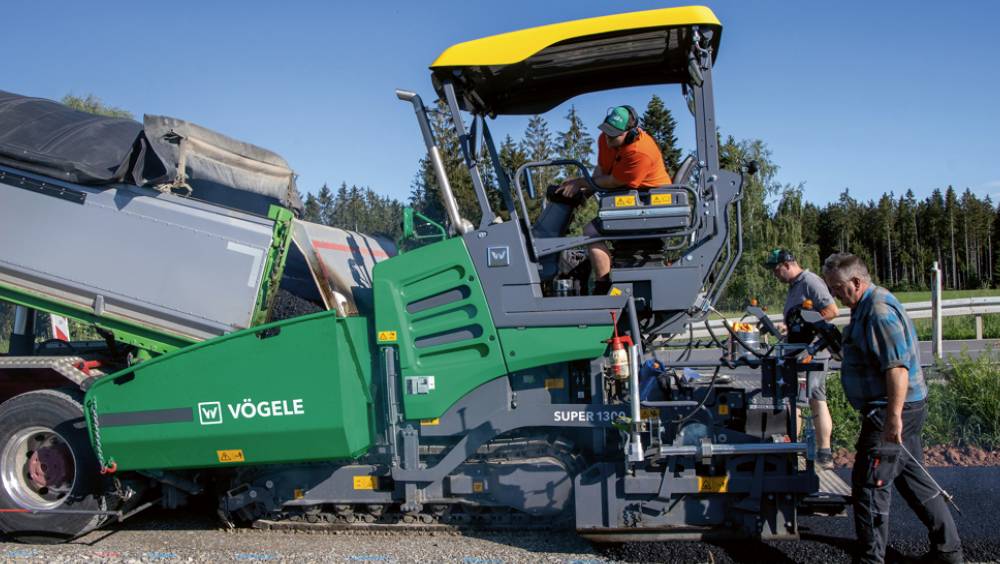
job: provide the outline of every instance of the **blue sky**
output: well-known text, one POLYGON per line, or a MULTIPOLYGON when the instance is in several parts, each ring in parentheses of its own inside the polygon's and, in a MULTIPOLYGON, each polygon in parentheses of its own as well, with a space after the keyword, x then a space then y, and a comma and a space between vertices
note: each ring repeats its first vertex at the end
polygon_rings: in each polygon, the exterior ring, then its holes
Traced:
MULTIPOLYGON (((649 1, 550 1, 300 2, 216 1, 133 2, 5 1, 5 28, 0 40, 4 61, 0 89, 47 98, 93 94, 140 117, 145 112, 183 118, 279 152, 299 174, 299 189, 313 192, 324 183, 365 185, 396 198, 405 199, 424 148, 410 107, 395 99, 394 88, 414 89, 427 100, 434 98, 427 67, 448 45, 493 34, 567 20, 676 5, 649 1)), ((844 188, 863 199, 912 188, 919 198, 949 184, 1000 200, 1000 110, 1000 46, 993 27, 1000 18, 1000 2, 792 2, 735 0, 708 3, 723 23, 722 45, 715 70, 717 117, 723 135, 764 139, 780 167, 779 181, 805 185, 806 198, 819 204, 835 199, 844 188)), ((569 104, 575 104, 594 132, 607 107, 621 102, 641 106, 657 91, 677 116, 679 137, 686 150, 692 149, 693 127, 675 85, 584 95, 546 114, 552 130, 561 130, 569 104)), ((493 132, 519 137, 527 118, 501 118, 493 132)))

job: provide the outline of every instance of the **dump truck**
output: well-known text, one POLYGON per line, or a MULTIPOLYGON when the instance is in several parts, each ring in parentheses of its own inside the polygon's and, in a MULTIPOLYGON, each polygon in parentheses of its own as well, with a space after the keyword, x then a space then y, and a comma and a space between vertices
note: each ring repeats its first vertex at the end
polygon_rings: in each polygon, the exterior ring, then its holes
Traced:
POLYGON ((742 254, 741 194, 754 163, 732 172, 719 166, 712 75, 723 27, 708 7, 683 7, 613 15, 526 29, 453 45, 430 66, 432 85, 454 127, 479 206, 476 218, 462 217, 422 97, 411 91, 395 92, 414 111, 447 216, 434 237, 418 236, 420 214, 404 214, 405 245, 297 220, 292 174, 281 157, 172 118, 146 118, 142 124, 71 115, 49 128, 54 136, 81 126, 66 144, 35 138, 37 151, 4 150, 0 165, 0 299, 21 307, 15 333, 26 334, 30 309, 65 316, 94 327, 102 342, 28 344, 0 359, 3 401, 0 407, 0 529, 19 539, 68 539, 155 505, 176 508, 199 496, 213 496, 223 523, 261 526, 565 528, 597 542, 738 536, 771 539, 797 538, 801 512, 842 508, 844 499, 826 492, 796 428, 798 379, 825 367, 810 356, 834 339, 799 345, 750 343, 733 331, 728 341, 744 354, 724 353, 713 363, 669 362, 657 356, 656 344, 709 317, 742 254), (591 179, 582 162, 549 159, 505 170, 488 126, 495 118, 542 113, 587 92, 652 84, 680 85, 691 110, 697 148, 664 187, 606 192, 591 183, 599 206, 596 236, 568 234, 574 206, 554 198, 533 218, 526 201, 542 196, 533 179, 547 167, 572 168, 591 179), (594 296, 563 260, 598 240, 615 246, 611 292, 594 296), (70 243, 32 228, 52 221, 74 233, 70 243), (91 134, 103 139, 117 131, 117 144, 79 142, 91 134), (279 316, 281 299, 305 306, 279 316), (692 378, 684 369, 712 371, 711 378, 692 378), (740 365, 752 376, 719 375, 740 365), (487 158, 496 180, 486 183, 487 158))

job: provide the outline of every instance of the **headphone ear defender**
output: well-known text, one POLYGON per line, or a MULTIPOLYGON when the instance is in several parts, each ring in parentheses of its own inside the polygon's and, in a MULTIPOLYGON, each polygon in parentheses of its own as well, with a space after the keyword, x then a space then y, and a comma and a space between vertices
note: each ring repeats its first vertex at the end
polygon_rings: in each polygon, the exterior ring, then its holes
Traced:
POLYGON ((625 139, 624 144, 630 144, 635 141, 638 136, 639 132, 638 128, 639 124, 639 119, 636 110, 630 105, 624 105, 623 107, 630 113, 630 125, 625 139))

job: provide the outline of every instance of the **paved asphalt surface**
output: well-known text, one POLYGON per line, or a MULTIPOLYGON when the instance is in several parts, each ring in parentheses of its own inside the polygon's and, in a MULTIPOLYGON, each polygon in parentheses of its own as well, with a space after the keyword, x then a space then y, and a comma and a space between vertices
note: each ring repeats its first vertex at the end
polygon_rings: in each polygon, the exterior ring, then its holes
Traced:
MULTIPOLYGON (((325 533, 265 531, 247 529, 230 532, 219 530, 210 513, 151 511, 110 529, 94 532, 72 543, 60 545, 37 545, 0 543, 0 560, 60 562, 99 561, 128 562, 192 561, 203 562, 245 561, 404 562, 456 562, 464 564, 498 564, 502 562, 559 562, 563 563, 630 562, 724 563, 733 562, 813 562, 826 564, 849 563, 854 529, 849 517, 802 517, 802 540, 767 543, 714 543, 684 542, 634 543, 612 546, 592 545, 569 532, 470 533, 465 535, 325 533)), ((969 562, 1000 561, 1000 467, 976 468, 935 468, 930 471, 955 498, 963 513, 956 518, 969 562)), ((928 549, 924 528, 898 497, 893 501, 889 562, 905 562, 928 549)))

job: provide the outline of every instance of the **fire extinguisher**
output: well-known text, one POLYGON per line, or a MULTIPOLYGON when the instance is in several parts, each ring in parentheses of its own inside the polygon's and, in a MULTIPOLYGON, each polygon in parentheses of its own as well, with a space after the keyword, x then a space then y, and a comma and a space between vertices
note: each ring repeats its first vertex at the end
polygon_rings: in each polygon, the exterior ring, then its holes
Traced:
POLYGON ((610 363, 614 377, 619 380, 624 380, 630 378, 630 357, 628 348, 635 345, 629 336, 619 336, 617 329, 616 312, 611 312, 614 332, 612 338, 605 341, 611 345, 610 363))

